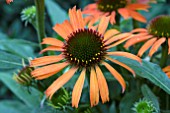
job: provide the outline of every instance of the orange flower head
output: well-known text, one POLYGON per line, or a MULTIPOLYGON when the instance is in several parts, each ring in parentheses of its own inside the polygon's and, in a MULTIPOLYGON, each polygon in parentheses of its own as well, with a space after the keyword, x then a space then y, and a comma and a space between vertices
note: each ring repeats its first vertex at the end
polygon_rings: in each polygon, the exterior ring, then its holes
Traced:
POLYGON ((124 47, 127 48, 135 44, 143 41, 147 41, 140 49, 138 52, 138 56, 142 56, 144 52, 145 52, 151 47, 150 51, 149 52, 149 56, 152 57, 152 56, 158 49, 161 45, 167 41, 169 46, 168 54, 170 54, 170 26, 169 28, 170 20, 170 16, 162 15, 164 16, 159 16, 155 18, 150 21, 147 27, 147 29, 142 28, 138 28, 134 30, 133 29, 131 33, 135 33, 135 35, 125 43, 124 47))
POLYGON ((12 0, 6 0, 6 3, 9 4, 14 1, 12 0))
POLYGON ((108 70, 118 81, 122 87, 122 92, 124 92, 126 87, 125 81, 122 77, 108 62, 109 61, 119 65, 130 71, 135 76, 135 72, 131 68, 124 64, 110 57, 111 56, 122 56, 136 60, 142 62, 140 58, 134 55, 129 53, 116 51, 110 53, 109 49, 123 42, 132 37, 130 33, 125 33, 121 34, 120 32, 115 29, 113 29, 106 31, 109 21, 110 17, 102 17, 99 24, 95 26, 91 22, 86 26, 87 21, 90 18, 83 18, 81 10, 76 10, 76 6, 75 8, 69 10, 70 21, 66 20, 61 24, 56 24, 53 28, 64 40, 64 42, 59 40, 55 38, 49 38, 51 37, 44 38, 42 44, 49 44, 49 46, 40 52, 53 51, 58 51, 62 53, 60 55, 46 56, 39 58, 37 58, 31 61, 31 67, 38 67, 32 72, 32 76, 39 80, 47 78, 59 72, 66 67, 70 67, 70 69, 56 80, 52 84, 45 92, 48 98, 52 98, 53 94, 66 83, 68 82, 77 71, 81 73, 75 85, 72 94, 72 106, 77 108, 81 95, 85 79, 86 71, 90 72, 90 100, 91 106, 97 105, 99 101, 99 95, 103 103, 109 101, 109 92, 106 80, 102 71, 100 67, 101 65, 105 66, 108 70))
POLYGON ((124 19, 127 19, 131 17, 136 20, 141 22, 146 23, 146 21, 145 17, 141 15, 141 14, 137 12, 137 10, 141 10, 148 11, 149 6, 150 7, 148 4, 138 3, 132 3, 128 0, 98 0, 96 3, 90 4, 85 7, 83 11, 84 14, 91 15, 95 17, 92 21, 97 20, 103 16, 103 15, 106 16, 110 16, 110 23, 112 24, 116 23, 116 22, 115 18, 117 14, 115 13, 119 13, 124 19))

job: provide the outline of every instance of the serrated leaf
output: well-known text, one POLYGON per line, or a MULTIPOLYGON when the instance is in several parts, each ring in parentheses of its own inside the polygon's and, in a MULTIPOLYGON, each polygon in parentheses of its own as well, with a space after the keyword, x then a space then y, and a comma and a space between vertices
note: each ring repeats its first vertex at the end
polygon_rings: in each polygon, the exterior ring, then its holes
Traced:
POLYGON ((159 112, 160 112, 159 103, 157 98, 147 85, 142 85, 141 89, 142 91, 143 96, 148 100, 152 102, 154 106, 157 110, 159 112))
POLYGON ((166 75, 164 72, 162 72, 161 68, 156 64, 146 61, 143 60, 141 65, 140 63, 139 63, 135 61, 124 57, 114 56, 113 57, 113 58, 119 60, 119 61, 124 63, 131 67, 136 73, 139 76, 145 78, 149 80, 154 84, 158 86, 162 89, 169 94, 170 94, 170 80, 166 75))
POLYGON ((20 99, 29 107, 33 108, 37 106, 39 106, 40 102, 40 97, 41 93, 37 90, 33 88, 30 88, 31 94, 29 93, 27 88, 22 86, 15 82, 12 78, 12 74, 6 73, 2 73, 1 71, 0 76, 0 81, 2 81, 15 95, 20 99))
POLYGON ((15 69, 13 68, 17 69, 15 68, 21 68, 22 66, 21 61, 23 60, 21 58, 15 55, 13 55, 9 53, 3 52, 5 51, 0 51, 0 69, 15 69))
POLYGON ((46 0, 45 2, 47 9, 49 15, 52 22, 53 26, 57 23, 62 23, 66 18, 67 20, 67 13, 57 4, 52 0, 46 0))

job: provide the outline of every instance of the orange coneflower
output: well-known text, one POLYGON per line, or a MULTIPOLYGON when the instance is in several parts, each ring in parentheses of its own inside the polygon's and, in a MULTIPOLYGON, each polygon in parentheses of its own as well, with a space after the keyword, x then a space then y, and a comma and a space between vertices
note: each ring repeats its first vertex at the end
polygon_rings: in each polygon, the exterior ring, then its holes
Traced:
POLYGON ((110 23, 112 24, 116 23, 115 17, 117 12, 125 19, 128 19, 130 17, 134 18, 136 20, 141 22, 146 23, 146 21, 145 17, 141 15, 141 14, 137 12, 137 10, 141 10, 148 11, 148 8, 151 7, 147 4, 135 3, 131 3, 127 0, 98 0, 96 3, 90 4, 85 7, 83 11, 83 14, 93 15, 95 18, 96 19, 97 19, 104 15, 106 16, 110 16, 110 23))
POLYGON ((147 27, 147 29, 142 28, 138 28, 131 31, 133 32, 130 33, 135 33, 136 36, 135 36, 127 41, 124 46, 126 48, 127 48, 137 43, 148 40, 140 49, 138 52, 138 56, 142 56, 144 52, 148 50, 151 46, 151 48, 149 52, 149 56, 151 57, 158 49, 161 45, 162 44, 166 42, 166 40, 169 46, 169 49, 168 54, 170 54, 170 25, 169 27, 170 23, 170 16, 165 16, 165 15, 163 16, 159 16, 150 21, 150 22, 147 27))
POLYGON ((161 70, 164 70, 162 71, 166 73, 165 74, 169 77, 167 78, 170 78, 170 66, 167 66, 161 70))
POLYGON ((6 3, 9 4, 14 1, 12 0, 6 0, 6 3))
POLYGON ((109 48, 113 47, 123 42, 131 37, 131 33, 126 33, 120 34, 118 30, 113 29, 109 30, 105 33, 109 22, 109 17, 102 17, 100 22, 98 26, 91 26, 85 27, 85 21, 82 16, 82 12, 74 7, 74 8, 69 10, 70 21, 66 20, 61 24, 57 24, 52 28, 61 36, 62 36, 65 41, 63 42, 57 39, 53 38, 44 38, 42 44, 47 44, 52 45, 41 51, 41 53, 47 51, 59 51, 62 53, 57 56, 46 56, 39 58, 37 58, 31 61, 31 66, 35 67, 36 66, 42 66, 44 67, 37 68, 32 72, 32 76, 39 80, 47 78, 57 73, 65 67, 70 66, 70 69, 53 82, 51 86, 47 89, 45 93, 47 97, 52 98, 53 94, 66 83, 67 83, 76 72, 80 72, 80 75, 74 87, 72 94, 72 106, 77 108, 79 102, 82 90, 85 79, 86 72, 89 71, 90 73, 90 100, 91 106, 95 106, 99 101, 99 92, 103 103, 109 101, 109 93, 107 84, 104 76, 100 67, 100 65, 104 65, 118 81, 122 87, 122 92, 124 92, 126 85, 124 80, 122 77, 108 62, 109 61, 119 65, 125 68, 130 71, 135 76, 135 72, 131 68, 124 64, 116 60, 109 57, 110 56, 122 56, 136 60, 142 62, 140 58, 132 54, 125 52, 118 52, 120 51, 110 52, 109 48))

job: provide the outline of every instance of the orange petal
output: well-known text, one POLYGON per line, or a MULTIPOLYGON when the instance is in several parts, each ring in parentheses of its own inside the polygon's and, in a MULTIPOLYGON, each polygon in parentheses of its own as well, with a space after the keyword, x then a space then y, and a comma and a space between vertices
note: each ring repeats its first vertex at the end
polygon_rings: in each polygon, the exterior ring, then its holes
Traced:
POLYGON ((77 11, 77 15, 79 27, 80 29, 84 29, 85 24, 84 26, 84 20, 83 19, 81 10, 80 9, 77 11))
POLYGON ((84 18, 84 25, 87 25, 88 24, 90 20, 92 20, 93 17, 92 16, 88 16, 84 18))
POLYGON ((53 85, 50 85, 50 88, 49 86, 45 93, 47 97, 49 97, 51 99, 54 93, 66 83, 68 82, 77 70, 79 68, 72 67, 74 68, 72 68, 67 72, 62 75, 56 80, 51 84, 53 85))
POLYGON ((114 63, 115 63, 123 67, 132 73, 134 77, 136 76, 134 71, 132 70, 134 69, 132 69, 128 66, 123 63, 109 57, 107 57, 105 58, 113 62, 114 63))
POLYGON ((161 38, 155 42, 151 48, 149 52, 149 56, 152 57, 152 56, 157 50, 161 45, 163 43, 166 41, 166 38, 161 38))
POLYGON ((143 28, 137 28, 133 30, 132 29, 131 33, 139 33, 137 32, 142 33, 146 33, 147 31, 147 29, 143 28))
POLYGON ((122 92, 124 92, 126 88, 126 84, 124 80, 120 74, 111 66, 107 63, 105 62, 101 63, 106 67, 115 78, 117 81, 118 79, 118 81, 122 87, 122 92))
POLYGON ((9 4, 14 1, 12 0, 6 0, 6 3, 9 4))
POLYGON ((121 39, 127 37, 131 35, 131 33, 121 33, 123 34, 119 34, 112 37, 110 39, 105 42, 105 45, 107 45, 113 42, 121 39))
POLYGON ((149 40, 140 48, 140 50, 138 52, 138 56, 140 56, 141 57, 145 51, 149 49, 153 44, 154 43, 156 43, 154 42, 158 39, 157 38, 153 38, 149 40))
POLYGON ((161 70, 166 73, 166 72, 170 72, 170 66, 167 66, 161 70))
POLYGON ((33 67, 45 65, 57 62, 61 61, 63 58, 63 57, 61 54, 57 56, 46 56, 38 58, 36 58, 33 60, 31 60, 30 66, 33 67))
POLYGON ((57 73, 58 72, 53 72, 51 73, 50 73, 43 75, 35 77, 35 79, 40 80, 42 80, 52 76, 53 75, 57 73))
POLYGON ((103 35, 106 30, 109 23, 110 17, 107 17, 103 16, 100 21, 98 28, 98 32, 103 35))
POLYGON ((168 50, 168 54, 170 54, 170 38, 168 38, 168 48, 169 46, 168 50))
POLYGON ((142 10, 149 11, 146 9, 150 8, 150 6, 146 4, 141 4, 133 3, 135 4, 130 4, 125 8, 128 8, 132 10, 142 10))
POLYGON ((121 16, 125 19, 128 19, 130 16, 128 10, 125 8, 119 8, 118 11, 121 16))
POLYGON ((72 8, 74 9, 69 9, 69 15, 71 24, 73 27, 74 31, 75 31, 79 28, 77 15, 76 11, 76 7, 72 8))
POLYGON ((115 16, 116 18, 116 12, 114 11, 113 10, 110 16, 110 22, 112 25, 116 23, 115 16))
POLYGON ((72 107, 76 106, 74 107, 78 108, 78 104, 80 99, 83 87, 85 78, 85 74, 86 70, 84 68, 80 75, 73 89, 72 96, 72 107))
POLYGON ((40 55, 41 54, 47 51, 63 51, 64 49, 60 47, 54 46, 48 46, 48 47, 40 51, 40 55))
POLYGON ((107 49, 108 47, 108 49, 116 46, 120 44, 133 37, 133 35, 132 35, 130 36, 129 36, 118 41, 106 47, 107 49))
POLYGON ((128 9, 128 11, 131 17, 138 21, 145 23, 147 22, 146 18, 139 13, 135 11, 128 9))
POLYGON ((90 4, 86 6, 83 10, 90 10, 97 9, 97 4, 95 3, 91 4, 90 4))
POLYGON ((62 28, 63 26, 64 25, 56 24, 53 28, 54 31, 59 34, 62 38, 67 39, 67 37, 69 34, 62 28))
POLYGON ((169 77, 167 78, 170 78, 170 72, 169 72, 165 74, 169 77))
POLYGON ((72 26, 70 22, 67 20, 66 19, 63 23, 63 28, 67 33, 67 37, 74 31, 72 26))
POLYGON ((96 68, 96 72, 97 76, 99 89, 102 101, 102 103, 104 103, 108 101, 109 101, 109 91, 107 83, 105 78, 100 68, 98 68, 100 67, 96 65, 95 68, 96 68))
POLYGON ((31 72, 31 75, 34 77, 41 76, 51 73, 55 72, 56 74, 58 72, 68 65, 70 64, 65 62, 63 63, 53 64, 39 68, 38 68, 31 72))
POLYGON ((91 107, 92 107, 98 104, 99 100, 99 90, 97 80, 96 73, 93 67, 91 68, 90 79, 90 99, 91 107))
POLYGON ((127 48, 135 44, 146 40, 153 37, 152 35, 148 35, 148 33, 142 33, 135 35, 134 33, 134 36, 125 43, 124 47, 127 48))
POLYGON ((44 38, 42 43, 40 44, 49 44, 55 46, 63 47, 64 43, 61 41, 57 39, 49 37, 45 38, 44 38))
POLYGON ((107 55, 118 56, 122 56, 135 60, 139 62, 142 62, 142 60, 137 56, 127 52, 122 52, 117 51, 113 52, 107 52, 107 55))
POLYGON ((117 31, 119 30, 113 29, 109 29, 111 30, 107 30, 107 31, 104 35, 104 40, 107 40, 113 36, 121 32, 117 31))

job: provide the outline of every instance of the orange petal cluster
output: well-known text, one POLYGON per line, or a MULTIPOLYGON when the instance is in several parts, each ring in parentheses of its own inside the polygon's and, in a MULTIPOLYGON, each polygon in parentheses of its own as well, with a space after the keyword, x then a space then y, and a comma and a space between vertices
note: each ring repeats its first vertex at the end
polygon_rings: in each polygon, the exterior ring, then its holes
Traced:
POLYGON ((169 79, 170 77, 170 66, 167 66, 162 69, 163 71, 164 72, 165 72, 169 79))

